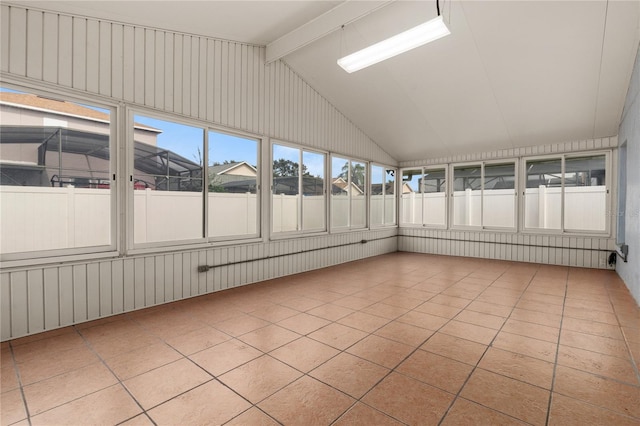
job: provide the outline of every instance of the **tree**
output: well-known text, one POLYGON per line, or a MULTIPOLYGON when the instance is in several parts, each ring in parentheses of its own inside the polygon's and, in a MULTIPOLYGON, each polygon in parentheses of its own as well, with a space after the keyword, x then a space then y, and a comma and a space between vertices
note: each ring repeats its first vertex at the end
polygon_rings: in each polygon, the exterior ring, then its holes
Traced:
MULTIPOLYGON (((352 183, 360 187, 363 187, 365 183, 365 169, 364 165, 356 163, 351 163, 351 179, 352 183)), ((346 181, 348 181, 349 169, 349 162, 345 163, 339 176, 346 181)))
MULTIPOLYGON (((283 159, 273 160, 273 177, 285 177, 298 176, 299 170, 299 164, 290 160, 283 159)), ((310 174, 307 170, 307 168, 303 163, 302 168, 302 176, 310 176, 310 174)))
POLYGON ((215 162, 211 165, 214 166, 226 165, 229 164, 239 163, 242 161, 230 160, 223 160, 225 161, 221 163, 219 162, 215 162))

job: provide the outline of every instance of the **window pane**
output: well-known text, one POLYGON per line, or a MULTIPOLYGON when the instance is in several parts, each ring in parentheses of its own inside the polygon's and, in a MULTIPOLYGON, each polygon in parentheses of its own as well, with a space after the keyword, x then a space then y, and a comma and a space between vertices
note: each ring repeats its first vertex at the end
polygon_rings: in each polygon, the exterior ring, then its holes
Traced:
POLYGON ((141 243, 194 239, 203 238, 203 146, 204 133, 203 129, 158 119, 136 115, 134 129, 134 242, 141 243))
POLYGON ((426 169, 422 181, 423 194, 424 224, 434 226, 444 226, 446 223, 446 172, 444 168, 439 169, 426 169))
POLYGON ((422 180, 422 189, 423 193, 445 193, 446 191, 445 169, 444 168, 440 169, 429 169, 425 170, 423 179, 422 180))
POLYGON ((367 209, 366 202, 366 164, 359 162, 351 162, 351 183, 350 187, 351 203, 351 221, 350 225, 353 227, 362 227, 366 226, 366 213, 367 209))
POLYGON ((565 195, 564 226, 568 230, 606 231, 607 198, 605 177, 606 159, 605 155, 588 157, 572 158, 565 158, 565 195))
POLYGON ((385 172, 384 167, 373 165, 371 167, 371 195, 370 200, 371 216, 370 218, 372 226, 379 226, 384 223, 385 203, 385 190, 384 186, 385 172))
POLYGON ((384 224, 389 225, 394 225, 397 223, 396 218, 396 207, 395 184, 395 179, 396 169, 385 169, 385 175, 386 181, 384 185, 385 198, 384 209, 384 224))
POLYGON ((0 129, 0 214, 2 218, 0 232, 0 250, 1 254, 112 245, 110 135, 110 110, 47 98, 0 88, 0 114, 2 118, 0 129))
POLYGON ((463 226, 481 226, 481 166, 472 166, 470 167, 454 167, 453 224, 463 226))
POLYGON ((491 227, 510 228, 515 228, 515 163, 508 164, 495 164, 485 165, 484 170, 483 215, 483 226, 491 227))
POLYGON ((337 157, 332 157, 331 170, 332 175, 331 182, 331 225, 335 228, 345 227, 349 226, 349 161, 345 159, 337 157))
POLYGON ((527 161, 525 166, 526 174, 526 185, 524 205, 525 205, 525 228, 552 229, 561 229, 561 184, 562 160, 559 158, 550 160, 539 160, 527 161))
POLYGON ((626 209, 627 187, 627 147, 628 142, 625 141, 620 147, 618 153, 618 190, 617 209, 616 213, 617 217, 617 224, 616 243, 620 245, 626 243, 626 209))
POLYGON ((407 169, 402 171, 401 200, 401 212, 402 214, 401 223, 406 224, 422 224, 422 218, 423 210, 422 195, 420 192, 420 188, 423 177, 422 176, 422 169, 407 169))
POLYGON ((272 217, 273 222, 272 227, 273 232, 285 232, 298 230, 299 195, 300 155, 300 150, 294 148, 273 144, 273 161, 272 170, 273 180, 272 203, 273 212, 272 217))
POLYGON ((325 162, 325 154, 309 152, 303 152, 302 201, 302 210, 303 214, 302 227, 304 231, 320 231, 326 229, 326 222, 325 218, 326 210, 326 201, 324 188, 325 162))
POLYGON ((257 188, 259 172, 257 159, 259 144, 257 140, 240 137, 217 132, 208 131, 208 236, 214 238, 229 236, 246 236, 258 234, 259 208, 257 188))

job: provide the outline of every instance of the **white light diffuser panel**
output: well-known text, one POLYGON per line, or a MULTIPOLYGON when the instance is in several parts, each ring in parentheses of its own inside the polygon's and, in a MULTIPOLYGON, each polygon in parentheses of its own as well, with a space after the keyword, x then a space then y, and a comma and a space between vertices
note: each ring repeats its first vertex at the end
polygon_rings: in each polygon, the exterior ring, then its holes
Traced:
POLYGON ((363 49, 340 59, 337 62, 343 69, 349 73, 357 71, 415 48, 450 34, 449 30, 444 23, 442 16, 438 17, 380 42, 363 49))

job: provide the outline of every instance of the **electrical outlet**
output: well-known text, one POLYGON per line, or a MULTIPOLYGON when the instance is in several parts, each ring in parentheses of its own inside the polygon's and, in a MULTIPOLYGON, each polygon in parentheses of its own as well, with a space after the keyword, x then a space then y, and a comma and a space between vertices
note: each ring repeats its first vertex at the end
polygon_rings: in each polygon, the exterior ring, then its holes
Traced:
POLYGON ((599 261, 599 267, 604 268, 608 267, 607 266, 607 262, 606 259, 602 259, 602 257, 599 261))

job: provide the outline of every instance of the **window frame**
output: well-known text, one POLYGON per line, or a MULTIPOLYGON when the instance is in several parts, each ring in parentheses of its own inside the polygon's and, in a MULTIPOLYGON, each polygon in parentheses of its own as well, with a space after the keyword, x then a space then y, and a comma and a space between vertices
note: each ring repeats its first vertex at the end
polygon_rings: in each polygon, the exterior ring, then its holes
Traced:
POLYGON ((132 255, 186 249, 195 249, 213 246, 223 246, 240 243, 250 243, 262 241, 262 174, 261 167, 263 138, 248 133, 237 131, 230 131, 198 120, 181 117, 176 117, 171 114, 159 112, 136 106, 126 106, 126 139, 127 143, 126 156, 126 216, 127 230, 126 241, 127 253, 132 255), (143 243, 135 243, 134 238, 134 169, 134 118, 137 114, 154 119, 172 122, 177 124, 199 128, 203 131, 202 152, 203 171, 202 186, 202 203, 201 220, 203 237, 199 238, 147 242, 143 243), (256 230, 256 234, 248 234, 213 237, 209 235, 208 224, 209 207, 208 198, 208 182, 209 136, 210 131, 237 137, 255 140, 257 144, 257 159, 258 172, 256 176, 256 230))
POLYGON ((305 236, 326 235, 329 231, 330 212, 327 186, 329 182, 327 177, 329 168, 328 159, 330 156, 329 152, 318 149, 306 147, 307 146, 287 142, 276 139, 271 139, 269 146, 270 148, 268 156, 269 160, 269 174, 270 178, 269 183, 268 211, 270 239, 274 240, 305 236), (300 171, 302 171, 304 152, 315 154, 323 155, 324 159, 323 169, 324 177, 323 191, 324 203, 324 228, 321 230, 304 230, 303 208, 302 173, 298 175, 298 192, 300 196, 297 202, 297 211, 298 229, 294 231, 285 231, 275 232, 273 229, 273 195, 274 181, 273 172, 274 152, 274 145, 295 149, 299 151, 300 171))
POLYGON ((365 181, 363 185, 364 189, 365 204, 364 221, 364 226, 352 226, 352 196, 350 191, 346 197, 349 199, 348 206, 348 225, 343 227, 335 227, 333 224, 333 198, 332 189, 328 189, 327 192, 329 199, 329 206, 328 227, 330 234, 354 231, 360 231, 369 229, 369 214, 368 210, 369 204, 369 178, 368 174, 370 161, 355 158, 349 155, 345 155, 338 153, 330 153, 328 164, 329 174, 329 188, 332 188, 333 174, 333 159, 336 158, 347 160, 349 165, 349 169, 347 185, 351 185, 351 164, 355 162, 364 164, 365 176, 365 181))
POLYGON ((214 126, 206 125, 204 139, 205 139, 204 148, 206 151, 203 156, 203 160, 206 165, 206 178, 208 183, 209 173, 209 133, 212 132, 239 138, 256 141, 256 163, 257 168, 256 179, 256 233, 250 234, 238 234, 215 237, 208 235, 209 225, 208 221, 209 217, 209 197, 208 184, 204 185, 205 200, 204 215, 205 238, 211 243, 226 243, 238 241, 245 242, 260 239, 262 234, 262 177, 262 154, 263 138, 247 133, 239 131, 232 131, 214 126))
POLYGON ((612 199, 611 194, 612 180, 612 150, 594 150, 592 151, 578 151, 535 156, 531 156, 521 157, 519 197, 520 198, 519 207, 520 232, 527 235, 535 234, 548 235, 579 236, 591 236, 598 237, 611 236, 611 230, 612 228, 610 215, 612 199), (606 197, 605 204, 606 208, 605 213, 605 231, 566 229, 565 224, 565 160, 573 158, 594 157, 601 156, 605 155, 605 185, 606 197), (560 229, 534 228, 526 228, 526 222, 525 212, 526 195, 527 169, 526 165, 528 161, 537 161, 552 160, 555 159, 561 159, 561 208, 560 229))
POLYGON ((473 162, 451 163, 450 166, 448 188, 449 186, 449 202, 447 203, 449 208, 449 215, 448 222, 449 220, 451 230, 461 230, 474 231, 482 230, 483 189, 484 169, 482 161, 477 161, 473 162), (456 225, 454 220, 455 210, 455 169, 473 168, 471 167, 476 167, 480 168, 480 207, 480 226, 462 225, 456 225))
POLYGON ((500 159, 485 161, 481 160, 472 162, 454 163, 450 163, 449 187, 450 191, 449 222, 451 225, 449 229, 453 230, 476 231, 485 231, 514 233, 518 232, 519 227, 518 210, 519 206, 518 201, 518 190, 519 186, 518 171, 518 160, 515 158, 500 159), (485 211, 484 207, 485 201, 485 166, 498 165, 505 165, 508 164, 514 164, 514 189, 513 206, 514 210, 513 219, 514 227, 500 227, 484 225, 484 219, 485 211), (471 166, 480 167, 480 226, 456 225, 454 222, 454 202, 455 168, 462 168, 473 167, 471 166))
POLYGON ((450 221, 449 216, 450 207, 449 204, 450 184, 450 175, 449 168, 450 164, 437 164, 433 165, 401 168, 399 171, 400 177, 397 202, 399 206, 399 213, 398 226, 402 227, 411 228, 439 229, 444 230, 448 229, 450 221), (424 185, 423 182, 426 171, 444 170, 445 174, 445 185, 444 196, 445 200, 444 223, 443 225, 425 223, 424 204, 424 197, 425 193, 423 190, 424 185), (403 209, 404 211, 403 203, 399 202, 402 200, 402 186, 403 188, 402 178, 405 170, 416 170, 421 169, 421 176, 419 186, 420 199, 422 204, 421 209, 422 215, 420 224, 405 222, 400 221, 404 214, 403 209))
POLYGON ((617 186, 615 206, 616 230, 616 244, 619 246, 626 244, 626 234, 627 186, 628 154, 628 141, 626 140, 619 145, 617 155, 617 186))
POLYGON ((484 161, 482 164, 482 198, 481 217, 482 229, 492 231, 509 232, 513 233, 517 232, 519 228, 518 211, 518 197, 519 179, 518 171, 519 173, 518 160, 515 158, 508 158, 501 160, 496 160, 484 161), (484 225, 484 217, 485 211, 484 207, 485 197, 484 193, 485 191, 485 165, 505 165, 508 164, 513 164, 514 168, 513 177, 514 181, 513 192, 514 190, 513 203, 513 219, 514 227, 506 227, 488 226, 484 225))
MULTIPOLYGON (((376 162, 369 162, 369 180, 368 203, 368 217, 369 229, 375 229, 397 227, 398 225, 398 182, 397 178, 398 174, 398 168, 381 164, 376 162), (372 216, 371 199, 373 193, 372 189, 373 181, 372 176, 373 176, 373 167, 380 167, 383 169, 384 177, 386 177, 386 172, 390 170, 394 170, 394 219, 393 223, 385 223, 386 210, 383 197, 383 201, 382 224, 374 225, 371 216, 372 216)), ((386 194, 386 185, 383 178, 382 189, 384 197, 386 194)))
POLYGON ((97 96, 70 94, 63 91, 46 89, 27 84, 14 84, 3 79, 0 83, 1 87, 7 89, 51 99, 104 109, 109 111, 109 150, 110 214, 110 243, 101 245, 28 251, 5 253, 0 253, 0 259, 4 267, 15 267, 37 263, 42 264, 71 259, 85 259, 102 258, 110 256, 117 256, 121 248, 120 238, 121 226, 119 210, 120 200, 120 189, 119 162, 120 142, 118 137, 121 128, 120 121, 122 107, 119 103, 97 96))

